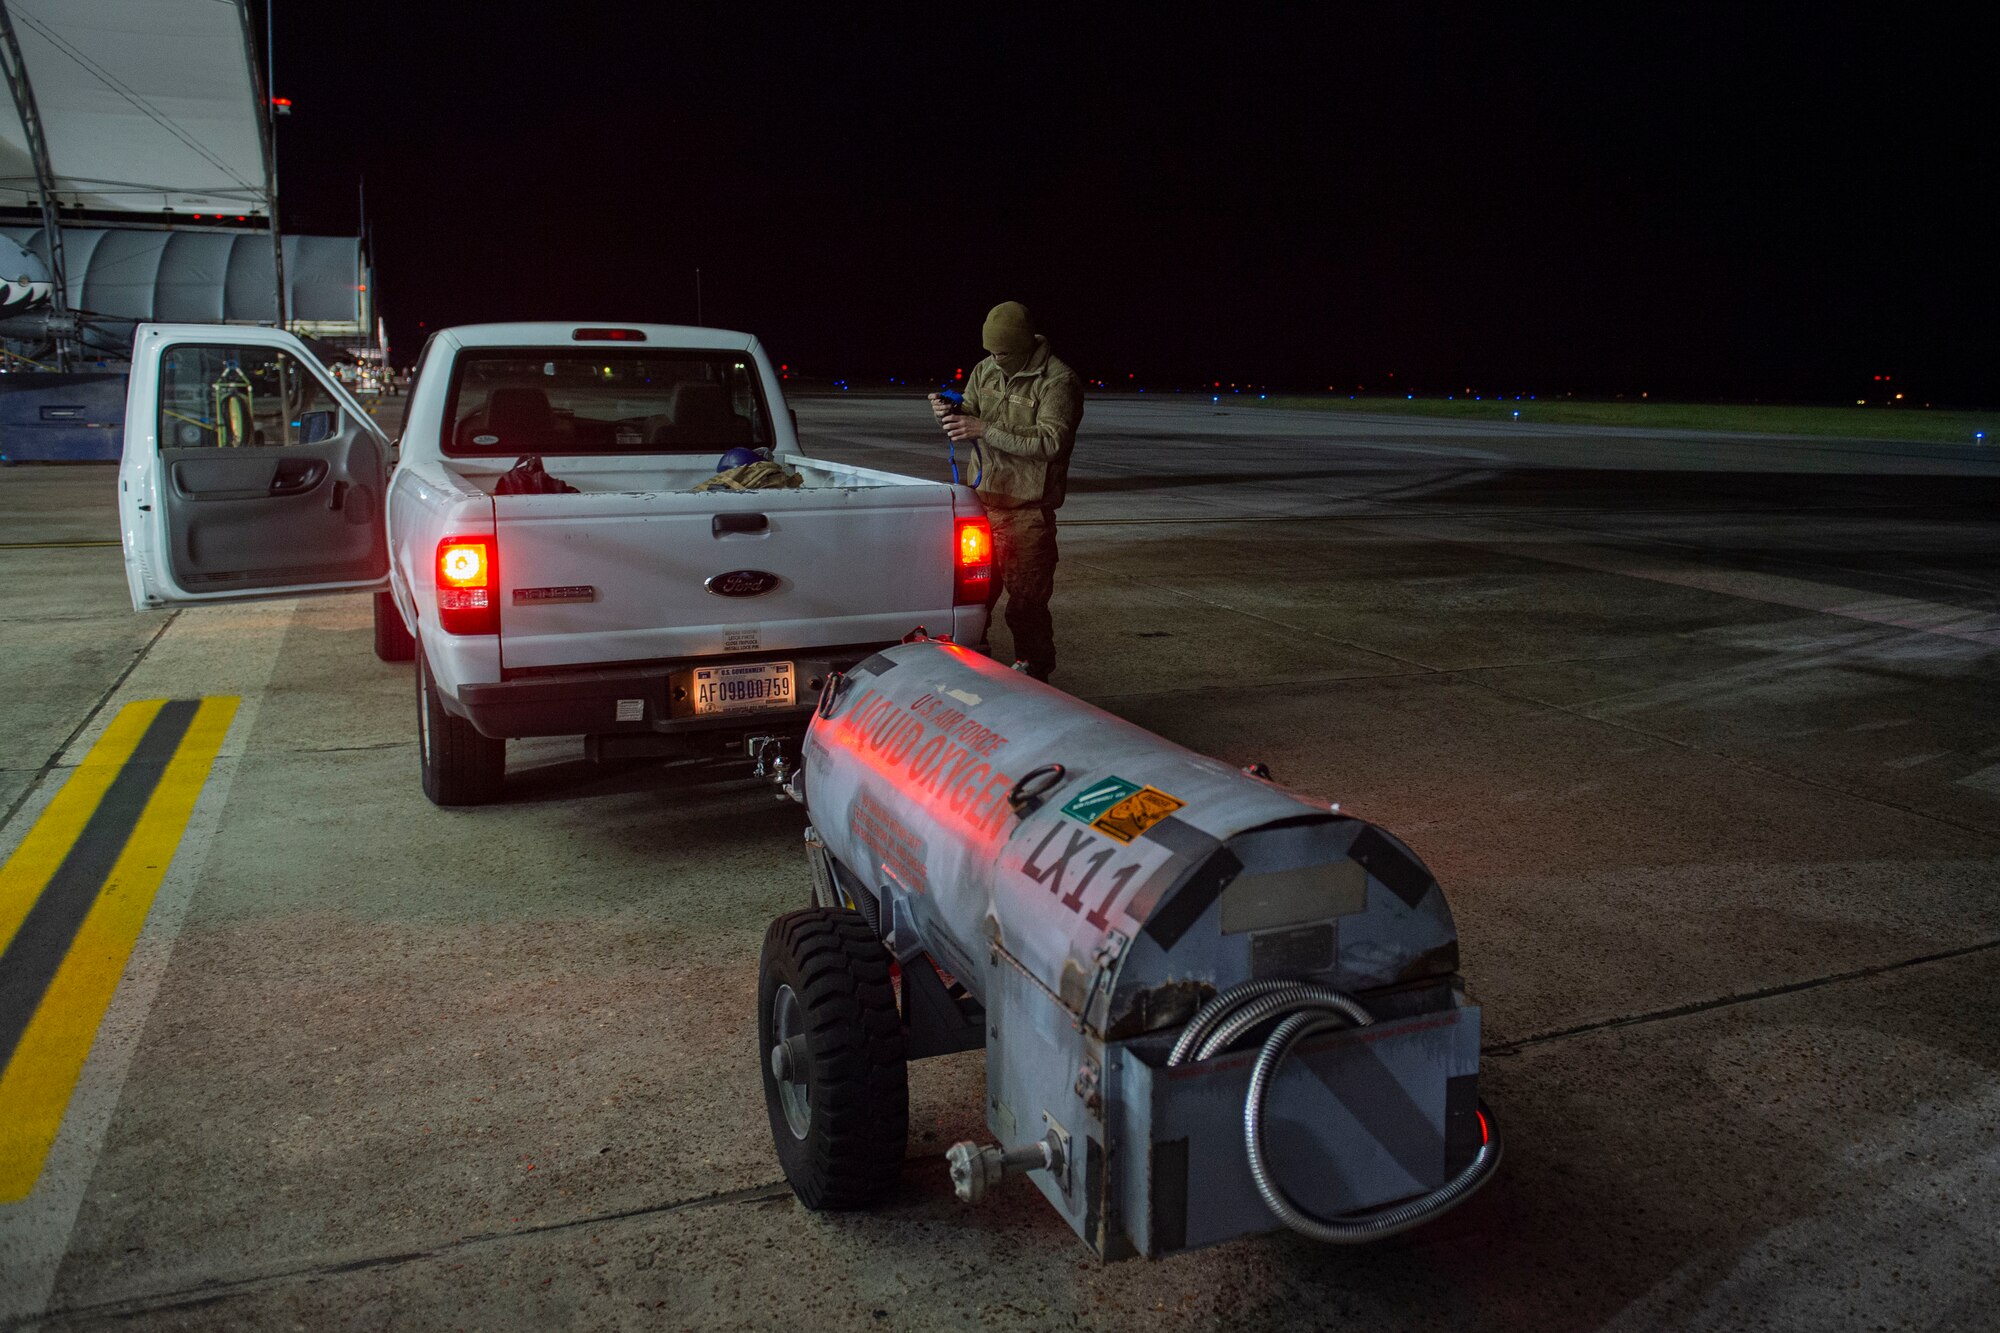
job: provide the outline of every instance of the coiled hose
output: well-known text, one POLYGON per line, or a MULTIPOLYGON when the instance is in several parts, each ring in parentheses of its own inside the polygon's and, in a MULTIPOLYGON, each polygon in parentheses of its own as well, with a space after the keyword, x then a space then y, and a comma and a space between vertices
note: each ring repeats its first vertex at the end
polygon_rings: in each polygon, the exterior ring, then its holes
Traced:
POLYGON ((1296 981, 1263 980, 1243 983, 1210 999, 1190 1020, 1168 1056, 1168 1066, 1205 1060, 1226 1050, 1245 1033, 1277 1016, 1282 1019, 1264 1040, 1252 1070, 1243 1118, 1246 1153, 1255 1188, 1275 1216, 1292 1230, 1326 1243, 1351 1244, 1380 1239, 1414 1228, 1457 1205, 1489 1180, 1501 1156, 1501 1143, 1494 1120, 1482 1101, 1479 1108, 1485 1141, 1471 1162, 1436 1190, 1391 1208, 1321 1219, 1296 1205, 1271 1174, 1263 1148, 1263 1122, 1268 1091, 1279 1067, 1298 1042, 1321 1032, 1373 1023, 1372 1015, 1354 998, 1329 987, 1296 981))

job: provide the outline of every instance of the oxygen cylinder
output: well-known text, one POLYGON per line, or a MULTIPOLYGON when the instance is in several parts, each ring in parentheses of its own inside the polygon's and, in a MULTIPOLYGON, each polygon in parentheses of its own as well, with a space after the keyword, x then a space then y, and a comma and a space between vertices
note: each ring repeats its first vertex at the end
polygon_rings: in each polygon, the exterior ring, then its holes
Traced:
MULTIPOLYGON (((1498 1142, 1476 1099, 1479 1015, 1459 983, 1456 929, 1442 893, 1420 858, 1388 832, 1246 769, 1192 752, 952 642, 921 640, 879 652, 827 687, 803 744, 796 793, 811 815, 818 897, 854 906, 902 969, 901 1009, 914 1057, 982 1041, 987 1051, 987 1123, 999 1145, 953 1149, 953 1175, 969 1200, 1002 1175, 1024 1172, 1100 1255, 1156 1255, 1287 1224, 1332 1240, 1363 1239, 1424 1220, 1472 1191, 1497 1162, 1498 1142), (921 994, 946 995, 973 1020, 959 1046, 939 1044, 921 994), (1262 1054, 1228 1047, 1244 1034, 1266 1042, 1262 1054), (1265 1103, 1283 1132, 1262 1130, 1265 1103), (1410 1199, 1391 1215, 1360 1213, 1410 1199)), ((809 1106, 807 1044, 796 1021, 766 1025, 773 1065, 793 1082, 767 1081, 767 1093, 809 1106)), ((772 1111, 781 1157, 805 1139, 807 1120, 772 1111)))

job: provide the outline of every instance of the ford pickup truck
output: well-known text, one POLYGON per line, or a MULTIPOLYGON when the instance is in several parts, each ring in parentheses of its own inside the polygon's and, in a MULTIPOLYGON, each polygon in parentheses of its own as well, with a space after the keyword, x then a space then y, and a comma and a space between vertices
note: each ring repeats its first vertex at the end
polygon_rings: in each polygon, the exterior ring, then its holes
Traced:
POLYGON ((418 360, 401 439, 394 444, 304 342, 281 330, 207 325, 141 325, 135 339, 118 499, 127 576, 135 609, 374 591, 378 657, 415 660, 417 747, 424 793, 439 805, 479 804, 501 793, 509 738, 581 735, 591 757, 732 758, 803 731, 821 682, 918 628, 984 647, 992 553, 990 528, 973 491, 801 455, 794 421, 766 353, 749 334, 680 326, 519 323, 458 327, 433 334, 418 360), (731 449, 766 452, 800 479, 796 487, 696 490, 731 449))

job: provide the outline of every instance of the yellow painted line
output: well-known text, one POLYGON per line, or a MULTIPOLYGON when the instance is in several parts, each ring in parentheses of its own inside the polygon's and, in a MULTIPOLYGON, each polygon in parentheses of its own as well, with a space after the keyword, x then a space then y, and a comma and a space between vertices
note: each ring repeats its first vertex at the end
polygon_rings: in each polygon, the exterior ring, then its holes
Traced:
POLYGON ((149 700, 124 706, 75 769, 0 872, 0 952, 4 952, 47 883, 64 860, 111 785, 163 705, 163 700, 149 700))
MULTIPOLYGON (((25 1199, 38 1178, 105 1013, 239 704, 236 696, 204 699, 23 1034, 0 1080, 0 1205, 25 1199)), ((159 710, 159 700, 127 706, 114 725, 139 708, 148 707, 146 722, 159 710)))

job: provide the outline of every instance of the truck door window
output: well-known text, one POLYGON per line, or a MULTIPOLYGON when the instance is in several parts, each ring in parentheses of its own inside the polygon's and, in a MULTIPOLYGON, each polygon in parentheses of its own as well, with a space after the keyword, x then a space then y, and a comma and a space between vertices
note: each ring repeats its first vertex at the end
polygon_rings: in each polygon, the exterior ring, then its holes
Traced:
POLYGON ((183 344, 167 349, 161 358, 158 436, 160 449, 201 448, 269 448, 314 443, 338 435, 342 425, 340 409, 317 377, 298 359, 282 349, 250 346, 183 344))

